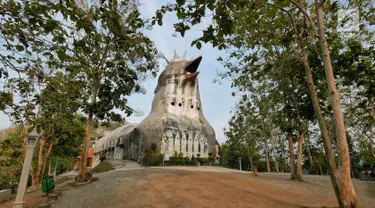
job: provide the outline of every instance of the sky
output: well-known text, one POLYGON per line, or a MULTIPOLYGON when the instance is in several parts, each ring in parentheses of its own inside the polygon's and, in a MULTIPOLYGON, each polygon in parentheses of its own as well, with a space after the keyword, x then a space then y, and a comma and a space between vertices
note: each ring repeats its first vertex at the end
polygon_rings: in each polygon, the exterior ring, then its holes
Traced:
MULTIPOLYGON (((186 50, 188 60, 199 56, 203 56, 199 69, 200 73, 198 78, 203 114, 215 130, 217 139, 219 143, 225 142, 225 137, 223 133, 223 128, 226 127, 231 116, 230 112, 233 108, 237 99, 230 94, 234 90, 230 87, 231 83, 229 80, 220 80, 221 84, 212 82, 218 78, 218 73, 225 70, 221 64, 216 59, 220 56, 225 56, 225 53, 213 48, 210 44, 203 44, 201 50, 190 46, 191 42, 196 38, 200 36, 205 25, 207 25, 209 20, 205 20, 206 22, 192 29, 186 33, 184 38, 178 36, 173 38, 174 29, 172 24, 178 22, 174 13, 169 13, 163 17, 163 26, 156 25, 150 31, 146 30, 144 32, 154 43, 157 49, 169 60, 173 58, 174 49, 176 49, 178 55, 181 57, 186 50)), ((157 82, 157 78, 153 78, 142 82, 142 86, 146 89, 147 94, 134 94, 129 97, 128 103, 132 108, 142 110, 145 114, 141 116, 132 115, 126 120, 131 123, 139 123, 150 113, 152 101, 154 96, 154 92, 157 82)), ((140 9, 143 18, 151 18, 155 13, 155 11, 169 1, 155 0, 141 0, 141 5, 140 9)), ((11 123, 7 116, 0 112, 0 129, 7 128, 11 123)), ((160 64, 159 75, 167 65, 166 61, 161 59, 160 64)))

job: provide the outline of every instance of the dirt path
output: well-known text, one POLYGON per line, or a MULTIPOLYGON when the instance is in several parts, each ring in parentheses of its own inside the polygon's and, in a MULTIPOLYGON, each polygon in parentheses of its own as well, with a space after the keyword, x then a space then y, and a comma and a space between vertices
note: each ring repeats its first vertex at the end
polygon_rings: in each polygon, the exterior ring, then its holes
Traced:
MULTIPOLYGON (((63 193, 62 198, 57 201, 52 208, 73 208, 130 207, 151 207, 160 208, 169 207, 173 208, 178 207, 213 207, 217 208, 222 207, 301 207, 337 207, 337 203, 328 177, 323 176, 306 176, 305 179, 310 183, 304 183, 287 180, 289 174, 261 174, 257 177, 241 173, 212 172, 176 170, 164 168, 147 168, 134 170, 115 171, 98 175, 100 180, 90 184, 72 189, 63 193)), ((375 207, 375 183, 354 180, 354 184, 358 195, 361 207, 375 207)))

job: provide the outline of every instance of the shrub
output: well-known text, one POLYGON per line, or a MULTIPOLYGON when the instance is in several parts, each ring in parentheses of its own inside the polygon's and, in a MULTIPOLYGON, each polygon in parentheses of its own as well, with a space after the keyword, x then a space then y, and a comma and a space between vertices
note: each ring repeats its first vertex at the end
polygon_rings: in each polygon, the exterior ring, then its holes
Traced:
POLYGON ((191 160, 187 157, 171 157, 170 156, 169 161, 165 161, 164 164, 164 165, 168 166, 169 165, 196 165, 195 162, 195 160, 191 160))
POLYGON ((207 165, 209 164, 209 159, 207 158, 201 158, 201 164, 204 165, 202 164, 207 165))
POLYGON ((100 173, 112 170, 114 169, 112 165, 108 162, 104 161, 105 162, 102 162, 99 164, 94 168, 92 170, 93 173, 100 173))
POLYGON ((151 143, 150 147, 149 148, 152 152, 156 152, 157 148, 157 145, 155 143, 151 143))
POLYGON ((183 153, 181 151, 178 155, 179 158, 183 158, 183 153))
POLYGON ((152 143, 149 148, 145 150, 145 154, 143 158, 143 164, 146 166, 158 166, 162 163, 164 155, 156 152, 157 147, 155 143, 152 143))
POLYGON ((99 158, 102 163, 105 159, 106 161, 106 156, 104 151, 103 150, 100 154, 100 157, 99 158))
POLYGON ((164 155, 162 154, 157 153, 153 152, 149 153, 146 153, 143 159, 143 162, 145 166, 157 166, 161 164, 163 160, 164 155))

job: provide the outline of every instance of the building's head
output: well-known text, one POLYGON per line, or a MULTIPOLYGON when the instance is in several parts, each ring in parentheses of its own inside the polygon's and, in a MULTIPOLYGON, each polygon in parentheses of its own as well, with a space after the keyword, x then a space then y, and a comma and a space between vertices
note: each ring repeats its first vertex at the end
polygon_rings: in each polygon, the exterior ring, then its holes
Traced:
POLYGON ((168 62, 168 64, 164 71, 160 74, 155 92, 155 96, 153 104, 153 110, 162 110, 163 113, 174 114, 178 116, 185 116, 192 119, 198 119, 201 113, 201 104, 198 83, 198 75, 199 73, 198 68, 202 58, 201 56, 189 61, 185 59, 185 54, 181 59, 175 55, 174 59, 168 62), (158 106, 164 106, 161 108, 158 106))

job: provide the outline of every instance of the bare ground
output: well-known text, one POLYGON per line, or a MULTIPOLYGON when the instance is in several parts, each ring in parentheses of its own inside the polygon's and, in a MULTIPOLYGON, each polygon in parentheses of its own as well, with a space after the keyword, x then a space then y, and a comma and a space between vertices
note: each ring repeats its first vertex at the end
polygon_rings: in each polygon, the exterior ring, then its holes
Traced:
MULTIPOLYGON (((97 175, 100 180, 90 184, 66 190, 58 201, 54 204, 52 208, 74 208, 129 207, 127 208, 138 207, 144 208, 149 207, 161 208, 168 207, 208 207, 255 207, 259 208, 266 207, 338 207, 329 178, 325 176, 305 176, 306 182, 299 182, 288 180, 288 174, 261 174, 257 177, 239 172, 220 172, 195 171, 191 168, 174 170, 170 168, 140 168, 142 169, 114 171, 97 175)), ((375 183, 353 180, 361 207, 375 207, 375 183)))

